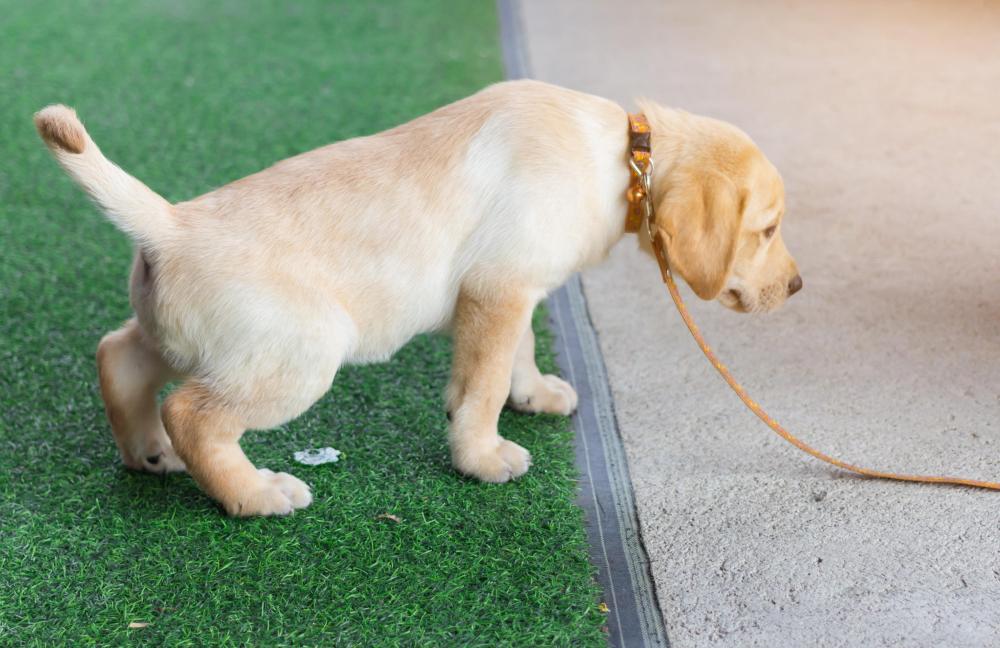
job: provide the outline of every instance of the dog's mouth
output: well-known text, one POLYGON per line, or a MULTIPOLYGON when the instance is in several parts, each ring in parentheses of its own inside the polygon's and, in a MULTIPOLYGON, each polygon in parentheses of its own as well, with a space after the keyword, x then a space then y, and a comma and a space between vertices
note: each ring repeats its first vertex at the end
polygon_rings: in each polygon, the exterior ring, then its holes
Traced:
POLYGON ((734 288, 725 290, 718 296, 718 301, 728 308, 737 312, 746 313, 750 311, 745 301, 745 297, 742 291, 734 288))
POLYGON ((772 286, 768 286, 756 293, 750 293, 738 287, 724 290, 716 299, 728 308, 739 313, 758 314, 769 313, 779 309, 785 302, 787 298, 779 283, 772 286))

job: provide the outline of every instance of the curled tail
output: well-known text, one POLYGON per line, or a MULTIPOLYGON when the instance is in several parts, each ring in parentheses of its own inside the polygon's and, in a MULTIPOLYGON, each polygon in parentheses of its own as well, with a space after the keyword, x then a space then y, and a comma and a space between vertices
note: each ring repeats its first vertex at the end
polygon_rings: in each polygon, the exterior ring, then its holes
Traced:
POLYGON ((171 204, 107 159, 89 136, 73 109, 63 105, 50 105, 35 114, 34 121, 38 132, 61 166, 100 206, 115 225, 141 245, 155 249, 169 235, 175 224, 171 204))

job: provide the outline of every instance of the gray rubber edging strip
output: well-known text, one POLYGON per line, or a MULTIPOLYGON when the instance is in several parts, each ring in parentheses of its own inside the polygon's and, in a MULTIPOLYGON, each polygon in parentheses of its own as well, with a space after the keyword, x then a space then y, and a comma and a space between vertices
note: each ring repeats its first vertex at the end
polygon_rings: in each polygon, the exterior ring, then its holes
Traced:
MULTIPOLYGON (((616 418, 608 379, 596 332, 590 319, 580 277, 576 275, 547 300, 556 340, 557 361, 563 374, 579 393, 579 407, 573 418, 576 464, 581 474, 577 504, 584 509, 591 562, 598 568, 598 578, 608 606, 607 622, 610 644, 619 648, 669 646, 641 537, 630 476, 616 418)), ((497 0, 506 77, 512 79, 530 77, 528 51, 524 40, 518 0, 497 0)))

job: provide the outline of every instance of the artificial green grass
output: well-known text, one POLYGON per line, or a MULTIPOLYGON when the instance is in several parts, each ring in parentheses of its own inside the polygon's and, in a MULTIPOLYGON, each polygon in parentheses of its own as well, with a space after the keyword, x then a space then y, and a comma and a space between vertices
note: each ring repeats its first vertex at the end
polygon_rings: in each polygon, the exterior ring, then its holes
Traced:
MULTIPOLYGON (((339 139, 380 130, 470 93, 501 76, 492 1, 307 2, 177 1, 28 2, 3 0, 0 4, 0 572, 0 645, 162 644, 167 645, 602 645, 602 621, 575 490, 570 427, 562 417, 502 415, 502 433, 532 450, 535 464, 525 478, 495 487, 458 477, 449 466, 441 392, 447 380, 450 346, 444 338, 420 337, 385 365, 344 368, 327 396, 304 416, 279 430, 247 434, 243 446, 256 465, 293 472, 314 487, 315 503, 287 519, 226 519, 185 474, 162 478, 127 471, 120 465, 98 394, 93 355, 98 338, 130 316, 126 288, 131 246, 60 172, 33 131, 30 115, 48 102, 73 104, 107 155, 171 200, 186 199, 295 153, 339 139), (305 468, 292 462, 293 451, 328 444, 345 452, 339 464, 305 468)), ((552 369, 550 337, 540 326, 540 363, 552 369)))

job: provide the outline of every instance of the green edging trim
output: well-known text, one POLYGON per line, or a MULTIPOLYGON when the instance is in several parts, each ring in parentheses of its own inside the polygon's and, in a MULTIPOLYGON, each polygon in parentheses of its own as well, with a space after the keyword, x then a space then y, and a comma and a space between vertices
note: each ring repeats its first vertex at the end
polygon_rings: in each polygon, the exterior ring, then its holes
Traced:
MULTIPOLYGON (((489 486, 461 478, 449 468, 442 394, 448 376, 450 345, 444 338, 420 337, 387 364, 343 369, 329 394, 303 417, 276 431, 247 434, 243 447, 258 465, 292 472, 312 485, 316 502, 287 519, 233 520, 223 517, 185 474, 161 478, 127 472, 120 466, 98 395, 93 355, 99 337, 129 316, 126 287, 131 247, 57 168, 34 133, 30 115, 47 102, 73 104, 107 155, 171 200, 188 198, 311 147, 393 126, 502 78, 494 3, 411 0, 392 2, 101 2, 32 3, 4 0, 0 4, 0 139, 5 153, 0 171, 0 554, 0 645, 71 645, 141 643, 173 645, 605 645, 605 635, 579 507, 569 421, 561 417, 502 415, 502 433, 533 451, 534 467, 513 485, 489 486), (327 444, 345 452, 339 464, 299 467, 292 452, 327 444), (402 523, 375 518, 382 513, 396 514, 402 523), (147 628, 128 630, 131 621, 149 622, 147 628)), ((540 363, 554 368, 550 337, 538 313, 540 363)))

